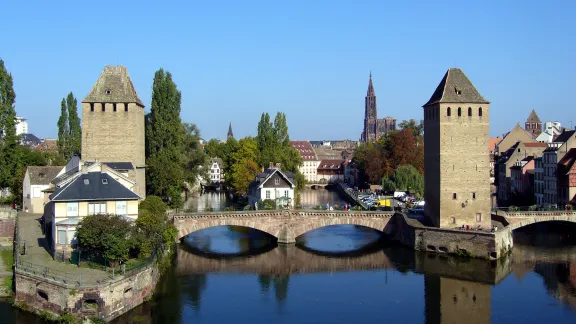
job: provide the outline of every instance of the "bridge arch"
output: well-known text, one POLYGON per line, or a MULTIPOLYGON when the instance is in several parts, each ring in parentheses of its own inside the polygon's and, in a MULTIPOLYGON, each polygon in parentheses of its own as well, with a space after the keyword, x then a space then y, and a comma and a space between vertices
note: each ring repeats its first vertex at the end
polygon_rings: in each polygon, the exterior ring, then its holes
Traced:
POLYGON ((326 217, 318 218, 312 221, 295 222, 291 229, 291 233, 288 234, 295 239, 308 232, 321 228, 336 225, 355 225, 373 229, 383 233, 392 215, 388 217, 371 218, 367 217, 352 217, 348 216, 332 217, 326 217))
POLYGON ((221 218, 223 219, 219 219, 207 220, 206 221, 188 224, 179 228, 178 240, 182 240, 186 236, 194 232, 213 227, 222 226, 234 226, 245 227, 258 230, 268 234, 272 236, 278 240, 279 230, 272 227, 264 222, 258 222, 251 219, 221 218))
POLYGON ((532 213, 514 213, 516 214, 508 213, 507 219, 510 225, 510 230, 514 230, 518 229, 534 224, 548 222, 565 222, 572 223, 576 224, 576 215, 572 214, 559 213, 555 212, 544 213, 540 212, 536 212, 532 213))

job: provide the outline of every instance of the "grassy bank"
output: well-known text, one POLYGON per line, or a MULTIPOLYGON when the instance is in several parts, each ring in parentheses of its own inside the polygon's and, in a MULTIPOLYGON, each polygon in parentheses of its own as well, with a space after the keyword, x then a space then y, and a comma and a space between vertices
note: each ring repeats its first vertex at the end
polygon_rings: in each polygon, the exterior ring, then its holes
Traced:
MULTIPOLYGON (((14 257, 12 248, 2 248, 4 249, 0 249, 0 256, 2 260, 3 266, 4 264, 4 269, 0 269, 2 270, 11 273, 14 262, 14 257)), ((6 291, 12 291, 13 283, 13 276, 10 276, 2 278, 2 282, 0 284, 1 287, 5 288, 6 291)))

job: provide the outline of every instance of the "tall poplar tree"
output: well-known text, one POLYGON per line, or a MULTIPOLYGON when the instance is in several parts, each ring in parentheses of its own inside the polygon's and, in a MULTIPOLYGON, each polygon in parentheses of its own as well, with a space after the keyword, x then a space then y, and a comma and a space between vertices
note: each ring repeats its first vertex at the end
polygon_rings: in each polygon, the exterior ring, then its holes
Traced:
POLYGON ((58 149, 60 154, 67 160, 75 155, 79 155, 81 151, 81 133, 80 118, 78 117, 77 106, 77 100, 71 91, 67 96, 68 97, 62 99, 61 104, 61 114, 58 120, 57 127, 58 125, 58 149))
POLYGON ((19 138, 16 134, 16 113, 14 105, 16 96, 13 87, 13 79, 11 75, 4 66, 4 62, 0 58, 0 189, 15 187, 18 178, 17 175, 20 164, 20 160, 18 152, 19 138))
POLYGON ((146 131, 146 143, 147 187, 150 195, 159 196, 173 207, 179 207, 182 203, 180 196, 184 179, 183 165, 184 161, 182 151, 184 140, 184 132, 180 116, 181 106, 181 93, 173 81, 170 73, 160 69, 155 73, 152 94, 151 112, 148 117, 146 131))

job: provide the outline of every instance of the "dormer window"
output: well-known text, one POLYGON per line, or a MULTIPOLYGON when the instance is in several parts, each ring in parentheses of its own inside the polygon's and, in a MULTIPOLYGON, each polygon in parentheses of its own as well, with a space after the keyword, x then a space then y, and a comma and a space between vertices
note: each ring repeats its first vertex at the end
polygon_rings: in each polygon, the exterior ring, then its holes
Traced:
POLYGON ((459 95, 461 95, 461 90, 455 87, 454 89, 456 94, 459 95))
POLYGON ((106 95, 110 95, 111 94, 111 90, 110 89, 106 89, 105 92, 106 95))
POLYGON ((108 184, 108 180, 105 178, 102 179, 102 184, 108 184))
POLYGON ((89 179, 84 179, 84 183, 85 185, 89 185, 90 183, 89 179))

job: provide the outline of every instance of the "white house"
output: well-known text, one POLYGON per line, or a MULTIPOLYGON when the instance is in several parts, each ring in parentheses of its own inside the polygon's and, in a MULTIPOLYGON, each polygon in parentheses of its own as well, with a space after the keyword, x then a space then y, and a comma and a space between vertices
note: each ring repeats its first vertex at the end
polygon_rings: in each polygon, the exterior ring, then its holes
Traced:
POLYGON ((264 172, 257 174, 255 179, 249 184, 248 193, 248 197, 249 203, 252 207, 259 202, 266 200, 271 200, 275 201, 277 208, 285 208, 294 206, 294 195, 295 187, 294 174, 287 172, 282 172, 279 163, 276 164, 270 163, 270 166, 264 172))
POLYGON ((16 135, 27 134, 28 134, 28 126, 27 121, 24 117, 18 116, 16 118, 16 135))
POLYGON ((303 163, 299 166, 299 170, 304 176, 306 180, 310 183, 315 183, 317 178, 317 169, 320 163, 320 160, 318 160, 315 152, 310 142, 308 141, 290 141, 291 146, 295 148, 299 153, 303 160, 303 163))
POLYGON ((222 159, 218 158, 212 158, 210 161, 209 178, 211 183, 220 183, 224 181, 224 176, 223 163, 222 159))
POLYGON ((119 215, 133 222, 138 216, 138 205, 141 197, 135 193, 136 183, 121 171, 113 169, 119 163, 104 163, 96 162, 84 163, 80 162, 79 166, 61 174, 52 180, 50 188, 44 191, 52 193, 43 217, 46 224, 48 239, 54 251, 70 251, 75 243, 73 240, 78 224, 85 216, 103 214, 112 214, 119 215))
POLYGON ((550 143, 554 142, 554 139, 564 131, 563 127, 561 127, 561 123, 559 122, 546 122, 544 128, 543 132, 538 136, 536 137, 536 141, 541 142, 550 143))
POLYGON ((26 171, 23 182, 22 200, 23 204, 23 210, 32 213, 43 213, 44 211, 45 199, 43 191, 49 187, 50 183, 64 168, 63 166, 29 166, 26 171))

